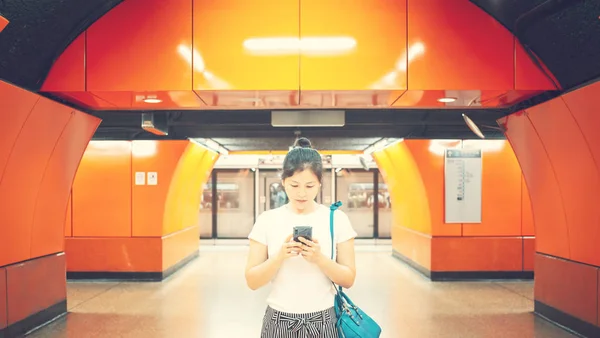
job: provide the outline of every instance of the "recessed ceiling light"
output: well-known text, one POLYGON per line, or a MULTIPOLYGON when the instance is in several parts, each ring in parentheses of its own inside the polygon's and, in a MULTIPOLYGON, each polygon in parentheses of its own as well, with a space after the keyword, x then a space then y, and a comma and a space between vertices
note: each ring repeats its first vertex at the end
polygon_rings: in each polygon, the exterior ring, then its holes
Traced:
POLYGON ((448 103, 455 102, 457 99, 453 97, 446 97, 438 99, 439 102, 444 103, 448 103))
POLYGON ((143 101, 146 103, 150 103, 152 104, 157 103, 161 103, 162 101, 161 99, 155 98, 145 98, 143 101))

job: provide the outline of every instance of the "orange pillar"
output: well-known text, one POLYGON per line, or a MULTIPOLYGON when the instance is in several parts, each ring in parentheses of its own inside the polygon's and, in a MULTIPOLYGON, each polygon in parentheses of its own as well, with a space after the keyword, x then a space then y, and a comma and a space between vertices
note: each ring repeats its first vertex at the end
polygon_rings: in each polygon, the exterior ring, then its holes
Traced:
POLYGON ((65 227, 68 278, 106 278, 152 280, 161 280, 198 255, 199 236, 198 211, 201 186, 207 179, 218 156, 213 152, 191 142, 184 141, 93 141, 87 148, 73 186, 71 215, 65 227))
POLYGON ((65 312, 66 303, 65 258, 63 228, 72 181, 86 146, 99 124, 99 119, 0 81, 0 124, 4 127, 0 138, 0 336, 17 336, 65 312))
POLYGON ((586 336, 600 337, 600 312, 597 305, 600 300, 600 211, 597 200, 600 183, 600 135, 597 131, 600 121, 598 110, 600 103, 600 81, 587 86, 521 112, 509 116, 499 121, 506 129, 506 134, 512 145, 519 160, 531 197, 531 202, 537 237, 535 261, 536 270, 535 293, 535 310, 539 313, 586 336))
POLYGON ((393 251, 395 256, 408 263, 433 280, 508 278, 533 278, 533 226, 527 194, 518 163, 508 142, 500 140, 486 141, 471 141, 407 140, 373 154, 391 192, 393 217, 392 235, 393 251), (445 223, 444 185, 444 148, 460 147, 461 142, 478 142, 473 146, 483 149, 482 194, 482 223, 445 223))

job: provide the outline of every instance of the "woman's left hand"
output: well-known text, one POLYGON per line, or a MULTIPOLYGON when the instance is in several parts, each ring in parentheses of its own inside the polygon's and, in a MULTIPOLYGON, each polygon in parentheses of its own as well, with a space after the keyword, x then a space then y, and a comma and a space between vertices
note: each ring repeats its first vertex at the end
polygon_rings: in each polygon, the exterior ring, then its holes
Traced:
POLYGON ((299 240, 303 243, 302 247, 301 255, 308 261, 313 263, 317 263, 324 257, 321 251, 321 248, 319 244, 318 240, 314 239, 310 241, 300 236, 299 240))

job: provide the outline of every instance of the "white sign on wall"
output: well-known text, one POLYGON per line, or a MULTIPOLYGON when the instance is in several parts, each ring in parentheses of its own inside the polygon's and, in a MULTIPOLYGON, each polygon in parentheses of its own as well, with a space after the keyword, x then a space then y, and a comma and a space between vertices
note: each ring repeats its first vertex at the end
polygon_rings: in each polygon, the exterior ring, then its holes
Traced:
POLYGON ((145 172, 136 172, 135 175, 135 185, 145 185, 145 172))
POLYGON ((157 185, 157 172, 148 172, 147 174, 148 178, 147 176, 148 185, 157 185))
POLYGON ((481 149, 445 149, 445 223, 481 223, 482 197, 482 153, 481 149))

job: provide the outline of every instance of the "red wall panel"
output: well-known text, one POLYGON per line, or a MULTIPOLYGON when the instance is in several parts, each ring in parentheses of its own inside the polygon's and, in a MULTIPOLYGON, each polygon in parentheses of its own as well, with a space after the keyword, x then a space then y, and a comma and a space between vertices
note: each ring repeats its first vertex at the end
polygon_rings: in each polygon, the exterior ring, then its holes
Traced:
POLYGON ((517 113, 499 121, 505 125, 507 129, 506 134, 519 161, 530 195, 536 234, 536 245, 537 251, 562 257, 569 257, 568 230, 561 195, 556 176, 543 144, 530 120, 525 113, 517 113))
POLYGON ((0 123, 3 127, 3 131, 0 135, 0 181, 2 177, 9 159, 13 151, 14 145, 23 127, 23 125, 29 116, 34 106, 40 98, 28 92, 19 88, 7 84, 7 83, 0 81, 0 108, 2 112, 0 115, 0 123))
POLYGON ((597 317, 598 268, 591 266, 544 255, 537 254, 535 261, 536 275, 534 293, 535 300, 553 307, 594 325, 598 324, 597 317))
POLYGON ((430 151, 430 140, 406 140, 404 142, 409 149, 419 170, 423 184, 427 192, 427 196, 431 221, 431 236, 461 236, 462 232, 462 224, 446 224, 444 213, 444 191, 440 187, 444 187, 444 162, 443 155, 437 154, 430 151))
POLYGON ((300 37, 304 39, 341 39, 331 41, 331 53, 319 52, 310 48, 300 53, 300 87, 302 91, 311 90, 373 90, 373 84, 395 71, 394 81, 388 84, 385 89, 403 90, 407 88, 406 61, 407 49, 406 38, 407 0, 356 0, 352 1, 334 0, 325 1, 317 0, 301 0, 300 5, 300 37), (343 43, 342 37, 356 42, 353 46, 343 43), (402 63, 403 71, 398 70, 398 63, 402 63))
MULTIPOLYGON (((13 147, 0 183, 0 195, 4 200, 0 205, 0 222, 5 228, 4 235, 0 237, 0 247, 4 248, 10 246, 14 249, 0 251, 0 266, 11 263, 29 259, 31 252, 31 238, 33 234, 32 226, 36 202, 47 166, 52 156, 52 152, 71 114, 72 109, 41 97, 25 122, 13 147)), ((65 199, 62 206, 66 206, 65 199)), ((69 188, 65 185, 64 190, 69 188)), ((60 222, 61 227, 64 222, 60 222)))
POLYGON ((132 187, 131 166, 131 142, 125 141, 102 141, 100 142, 90 142, 81 161, 73 186, 73 237, 95 236, 104 237, 131 237, 131 191, 132 187))
POLYGON ((420 57, 416 57, 408 66, 408 89, 413 90, 446 90, 455 89, 504 90, 514 88, 514 38, 501 24, 470 1, 420 0, 408 2, 408 46, 421 42, 425 50, 420 57))
POLYGON ((523 264, 523 250, 521 237, 432 237, 431 271, 521 271, 523 264))
POLYGON ((276 49, 284 47, 280 44, 271 44, 271 50, 256 54, 244 46, 246 40, 252 38, 297 38, 299 34, 299 1, 284 1, 262 0, 245 1, 229 0, 193 0, 194 40, 193 47, 201 60, 203 67, 195 65, 193 90, 211 90, 215 89, 230 90, 299 90, 299 52, 286 52, 278 53, 276 49))
POLYGON ((66 300, 66 283, 65 274, 66 272, 65 253, 52 255, 39 258, 19 264, 9 266, 6 268, 7 280, 7 291, 8 297, 6 305, 8 314, 8 325, 14 324, 22 320, 54 305, 66 300))
POLYGON ((535 236, 535 229, 532 208, 529 190, 528 189, 524 177, 522 177, 522 194, 521 198, 522 204, 522 217, 521 221, 522 227, 522 236, 535 236))
POLYGON ((84 32, 71 43, 64 51, 51 68, 41 89, 43 91, 61 91, 70 92, 85 91, 86 85, 85 51, 86 33, 84 32))
MULTIPOLYGON (((528 109, 528 116, 541 140, 548 157, 550 167, 554 172, 559 194, 557 199, 563 206, 568 229, 566 238, 569 242, 570 252, 569 259, 596 265, 600 265, 600 249, 595 241, 587 240, 591 238, 600 239, 600 212, 597 206, 597 199, 600 186, 598 178, 598 172, 588 145, 576 121, 562 99, 558 98, 528 109)), ((534 190, 534 201, 538 198, 537 194, 542 194, 548 192, 543 190, 534 190)), ((538 223, 540 228, 546 225, 538 223)))
POLYGON ((67 237, 72 237, 73 234, 72 231, 72 191, 71 189, 69 192, 69 199, 68 199, 66 215, 65 219, 64 236, 67 237))
MULTIPOLYGON (((127 0, 118 5, 92 25, 87 32, 87 90, 94 91, 172 91, 192 89, 192 66, 191 62, 192 30, 192 0, 127 0), (187 47, 187 53, 180 52, 187 47)), ((211 34, 220 35, 212 30, 211 34)))
POLYGON ((586 87, 566 94, 562 97, 585 139, 588 148, 597 166, 600 166, 600 133, 598 133, 598 126, 600 126, 600 115, 598 112, 600 105, 600 80, 586 87))
POLYGON ((545 76, 543 72, 537 67, 532 59, 526 52, 523 46, 517 41, 515 41, 515 89, 520 90, 537 90, 541 89, 552 90, 557 89, 554 83, 558 84, 558 80, 555 80, 551 72, 544 66, 540 59, 539 61, 540 64, 549 76, 545 76))
POLYGON ((521 196, 521 170, 515 155, 509 144, 502 141, 502 148, 498 150, 485 150, 485 144, 498 141, 483 141, 475 141, 474 146, 483 148, 482 170, 482 222, 477 224, 466 223, 462 225, 462 236, 521 236, 522 206, 520 202, 521 196))
POLYGON ((63 251, 64 243, 64 233, 56 231, 55 227, 48 226, 48 224, 65 224, 67 205, 70 204, 70 193, 73 180, 88 141, 94 133, 100 121, 96 118, 91 118, 84 113, 72 111, 69 119, 54 147, 51 157, 46 166, 45 172, 36 198, 31 241, 31 256, 35 257, 63 251))
POLYGON ((165 205, 173 176, 182 155, 190 141, 183 140, 181 141, 132 141, 132 178, 135 179, 135 172, 157 172, 158 181, 157 185, 134 185, 132 187, 132 236, 157 236, 159 237, 163 235, 163 220, 165 209, 165 205))
POLYGON ((9 21, 7 19, 0 15, 0 32, 2 32, 5 27, 9 24, 9 21))

